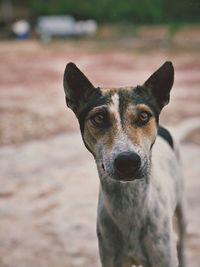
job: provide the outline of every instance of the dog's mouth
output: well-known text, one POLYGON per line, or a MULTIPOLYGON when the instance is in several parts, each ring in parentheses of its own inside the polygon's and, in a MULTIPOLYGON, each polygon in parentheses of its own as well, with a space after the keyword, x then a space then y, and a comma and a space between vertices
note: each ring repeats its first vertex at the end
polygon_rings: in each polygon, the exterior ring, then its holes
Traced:
POLYGON ((111 173, 107 172, 104 164, 102 163, 101 167, 102 167, 103 172, 107 174, 106 176, 110 179, 115 180, 113 181, 125 182, 129 182, 142 179, 143 177, 144 179, 144 175, 140 169, 134 172, 135 173, 127 171, 123 173, 120 172, 116 170, 115 171, 111 173))
POLYGON ((124 174, 116 172, 113 177, 114 180, 128 182, 142 179, 144 176, 138 171, 139 172, 132 174, 134 173, 122 173, 124 174))
POLYGON ((103 163, 102 164, 101 166, 103 171, 105 172, 105 167, 103 163))

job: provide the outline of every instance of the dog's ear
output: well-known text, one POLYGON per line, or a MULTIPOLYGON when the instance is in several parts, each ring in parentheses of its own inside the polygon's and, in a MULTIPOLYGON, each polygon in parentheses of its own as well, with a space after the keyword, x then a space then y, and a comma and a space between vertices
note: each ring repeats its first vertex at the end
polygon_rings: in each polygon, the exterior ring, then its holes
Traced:
POLYGON ((83 73, 78 69, 74 63, 68 63, 66 66, 64 73, 64 78, 63 83, 65 94, 67 106, 72 109, 75 113, 77 115, 80 106, 82 101, 87 101, 87 98, 92 94, 93 90, 95 90, 96 89, 83 73))
POLYGON ((152 74, 144 84, 143 86, 148 90, 150 90, 152 95, 154 96, 160 109, 161 109, 167 104, 168 104, 170 96, 170 91, 173 85, 174 79, 174 70, 173 66, 171 62, 167 61, 156 71, 152 74))

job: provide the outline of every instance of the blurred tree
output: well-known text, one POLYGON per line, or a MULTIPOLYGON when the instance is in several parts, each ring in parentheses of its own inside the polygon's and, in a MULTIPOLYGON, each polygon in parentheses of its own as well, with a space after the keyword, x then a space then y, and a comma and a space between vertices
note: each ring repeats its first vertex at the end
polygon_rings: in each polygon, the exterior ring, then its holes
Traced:
POLYGON ((35 16, 39 15, 56 14, 70 14, 79 19, 84 19, 93 18, 100 22, 114 22, 121 21, 139 23, 149 23, 153 24, 157 23, 184 22, 200 22, 200 0, 142 0, 93 0, 56 0, 58 1, 50 0, 14 0, 12 1, 15 6, 25 6, 30 9, 35 16))
POLYGON ((1 9, 2 18, 5 23, 8 23, 12 21, 13 19, 13 10, 12 1, 10 0, 2 0, 1 9))

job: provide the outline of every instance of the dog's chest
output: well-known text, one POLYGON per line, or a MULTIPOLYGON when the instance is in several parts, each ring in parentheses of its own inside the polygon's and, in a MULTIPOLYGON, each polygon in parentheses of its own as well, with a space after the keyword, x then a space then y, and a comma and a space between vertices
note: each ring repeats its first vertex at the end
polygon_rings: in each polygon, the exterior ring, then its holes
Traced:
POLYGON ((104 203, 105 199, 100 199, 100 203, 99 203, 103 210, 105 209, 110 211, 105 215, 112 218, 111 220, 113 221, 119 231, 122 238, 121 242, 121 246, 126 256, 134 265, 138 266, 145 262, 144 250, 142 246, 142 241, 143 233, 142 233, 144 226, 145 222, 144 213, 146 213, 145 209, 146 205, 144 205, 145 201, 145 194, 144 193, 145 189, 141 183, 139 183, 137 189, 137 190, 129 188, 122 188, 126 186, 124 184, 120 189, 122 190, 117 197, 109 195, 109 202, 104 203))
POLYGON ((142 246, 142 242, 141 237, 142 239, 141 231, 140 227, 136 227, 136 228, 129 229, 131 230, 126 232, 128 233, 124 233, 124 238, 125 236, 128 237, 124 239, 124 245, 126 249, 125 250, 127 254, 127 257, 131 259, 132 263, 133 264, 137 266, 138 266, 145 262, 146 260, 146 258, 144 254, 144 250, 142 246))

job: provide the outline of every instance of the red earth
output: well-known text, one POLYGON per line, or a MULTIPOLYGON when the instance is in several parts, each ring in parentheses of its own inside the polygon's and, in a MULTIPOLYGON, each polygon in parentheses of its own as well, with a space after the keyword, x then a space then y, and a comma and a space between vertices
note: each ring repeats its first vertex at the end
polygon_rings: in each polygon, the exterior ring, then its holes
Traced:
POLYGON ((199 216, 200 186, 199 176, 200 170, 199 160, 200 156, 200 126, 197 122, 200 115, 199 103, 200 99, 200 50, 198 49, 199 39, 195 39, 193 43, 186 33, 177 35, 172 46, 154 39, 147 42, 144 28, 139 39, 131 38, 105 41, 101 40, 83 40, 57 41, 47 44, 43 44, 36 41, 18 42, 0 42, 0 49, 0 161, 0 267, 56 267, 71 267, 100 266, 97 248, 97 239, 95 233, 96 207, 98 192, 98 179, 96 169, 92 158, 82 145, 77 122, 72 112, 66 108, 62 83, 63 73, 66 63, 73 61, 78 65, 94 84, 104 87, 115 87, 140 84, 166 60, 171 60, 175 67, 175 82, 172 92, 170 104, 164 109, 161 118, 161 122, 176 130, 181 124, 184 130, 189 123, 191 130, 184 140, 182 147, 183 169, 186 182, 186 194, 188 201, 188 228, 187 249, 188 267, 198 267, 200 260, 200 236, 199 232, 200 220, 199 216), (182 41, 184 36, 186 41, 184 46, 182 41))

